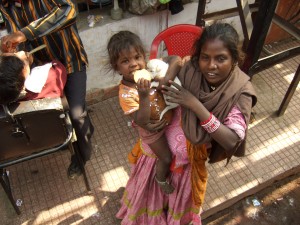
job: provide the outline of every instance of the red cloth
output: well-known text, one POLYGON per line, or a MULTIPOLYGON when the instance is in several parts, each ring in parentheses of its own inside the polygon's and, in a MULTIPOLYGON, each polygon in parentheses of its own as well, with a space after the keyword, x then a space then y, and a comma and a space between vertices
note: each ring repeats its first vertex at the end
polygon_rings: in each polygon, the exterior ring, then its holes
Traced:
POLYGON ((60 61, 54 60, 52 62, 52 67, 50 68, 47 80, 41 92, 39 93, 34 93, 27 90, 26 89, 27 92, 24 99, 21 100, 31 100, 45 98, 51 98, 62 97, 63 95, 63 90, 67 80, 67 74, 66 69, 63 64, 60 61))

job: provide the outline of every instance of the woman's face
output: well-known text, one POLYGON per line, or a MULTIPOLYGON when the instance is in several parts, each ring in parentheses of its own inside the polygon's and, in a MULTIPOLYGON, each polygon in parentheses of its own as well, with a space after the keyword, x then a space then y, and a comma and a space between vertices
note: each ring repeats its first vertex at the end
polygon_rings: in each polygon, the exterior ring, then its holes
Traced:
POLYGON ((33 58, 32 55, 27 52, 21 51, 14 53, 3 53, 3 55, 10 56, 8 55, 13 56, 15 56, 19 58, 19 59, 23 61, 24 65, 23 72, 24 77, 26 78, 30 73, 30 67, 33 62, 33 58))
POLYGON ((137 70, 145 69, 146 67, 146 62, 144 57, 142 53, 137 52, 135 48, 132 47, 128 50, 124 50, 121 52, 117 61, 117 72, 123 76, 123 80, 133 83, 135 82, 134 79, 133 73, 137 70))
POLYGON ((212 86, 217 87, 228 78, 232 69, 234 63, 230 52, 224 45, 223 41, 219 39, 215 39, 211 40, 207 40, 202 47, 200 54, 199 61, 199 65, 200 69, 204 76, 207 82, 212 86))

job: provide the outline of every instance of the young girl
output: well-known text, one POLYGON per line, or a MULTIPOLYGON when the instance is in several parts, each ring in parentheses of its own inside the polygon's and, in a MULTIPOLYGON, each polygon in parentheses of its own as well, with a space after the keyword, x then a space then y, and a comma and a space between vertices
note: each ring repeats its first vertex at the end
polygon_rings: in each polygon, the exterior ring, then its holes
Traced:
MULTIPOLYGON (((156 165, 156 181, 159 185, 164 193, 169 194, 173 192, 174 188, 168 181, 169 170, 172 160, 172 155, 168 143, 164 134, 164 128, 157 132, 150 132, 148 128, 151 121, 150 97, 156 90, 151 89, 149 80, 141 78, 136 83, 134 80, 134 73, 139 70, 145 69, 146 67, 145 52, 140 38, 135 34, 129 31, 120 31, 120 32, 112 36, 108 44, 108 51, 111 67, 123 77, 119 89, 119 101, 125 115, 130 115, 133 120, 138 126, 139 135, 142 141, 148 144, 158 159, 156 165)), ((169 79, 173 79, 176 75, 180 68, 181 59, 175 56, 166 58, 166 62, 169 63, 169 68, 166 77, 160 81, 160 84, 166 83, 169 79)), ((163 127, 166 123, 164 119, 159 125, 163 127)))

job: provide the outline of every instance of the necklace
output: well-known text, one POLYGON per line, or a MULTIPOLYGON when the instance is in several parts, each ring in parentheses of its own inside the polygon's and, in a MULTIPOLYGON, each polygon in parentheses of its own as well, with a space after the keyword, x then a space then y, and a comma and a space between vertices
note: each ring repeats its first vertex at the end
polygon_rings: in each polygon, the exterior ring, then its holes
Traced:
POLYGON ((216 88, 217 87, 211 86, 210 87, 213 92, 216 88))

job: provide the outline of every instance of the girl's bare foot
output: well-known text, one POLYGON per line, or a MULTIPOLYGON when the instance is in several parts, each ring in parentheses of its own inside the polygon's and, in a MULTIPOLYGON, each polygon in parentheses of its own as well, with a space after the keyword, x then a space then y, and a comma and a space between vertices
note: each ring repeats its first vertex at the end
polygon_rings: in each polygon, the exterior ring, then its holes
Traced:
POLYGON ((165 194, 169 194, 173 193, 173 192, 175 188, 170 184, 169 183, 168 181, 159 181, 155 176, 155 179, 158 184, 161 188, 162 190, 165 194))

